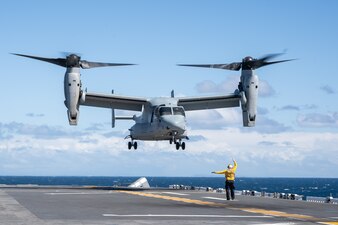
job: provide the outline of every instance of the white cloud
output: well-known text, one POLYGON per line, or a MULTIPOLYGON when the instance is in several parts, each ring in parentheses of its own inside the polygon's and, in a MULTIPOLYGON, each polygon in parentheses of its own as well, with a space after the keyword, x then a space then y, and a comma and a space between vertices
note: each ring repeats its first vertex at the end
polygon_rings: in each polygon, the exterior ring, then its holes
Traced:
POLYGON ((198 128, 211 129, 220 129, 236 124, 240 124, 242 123, 241 114, 238 109, 232 108, 228 108, 230 109, 221 109, 207 110, 203 110, 187 112, 187 117, 188 125, 192 127, 194 129, 198 128))
POLYGON ((224 161, 228 161, 233 157, 242 162, 243 176, 309 176, 314 177, 319 176, 323 177, 336 176, 332 170, 338 168, 338 157, 331 157, 337 155, 338 151, 336 147, 338 143, 338 137, 336 133, 323 133, 291 132, 287 132, 275 134, 261 134, 256 132, 248 133, 244 133, 237 129, 228 129, 223 131, 200 130, 190 131, 193 133, 197 132, 203 135, 206 139, 208 143, 218 143, 208 145, 206 150, 201 143, 194 143, 194 147, 189 145, 189 151, 196 154, 217 155, 217 157, 224 156, 224 161), (311 167, 318 162, 326 161, 327 165, 319 165, 326 167, 324 171, 310 171, 311 167), (298 170, 294 171, 295 167, 298 170), (203 146, 200 148, 197 146, 203 146))
POLYGON ((259 90, 258 92, 260 97, 269 97, 275 95, 276 92, 275 91, 268 82, 264 80, 260 80, 259 83, 259 90))
POLYGON ((258 113, 256 124, 254 128, 249 128, 245 127, 241 128, 243 123, 241 108, 237 108, 220 109, 210 110, 188 111, 187 114, 187 120, 188 124, 191 129, 204 129, 217 130, 234 127, 239 128, 244 132, 248 132, 257 131, 263 133, 277 133, 281 132, 290 131, 292 127, 285 126, 285 125, 274 120, 270 119, 266 116, 268 111, 263 108, 259 108, 258 113))
MULTIPOLYGON (((0 141, 0 173, 6 175, 120 175, 137 176, 141 175, 170 176, 190 176, 199 175, 208 176, 214 169, 223 169, 233 156, 239 163, 238 176, 290 176, 335 177, 338 166, 338 148, 338 137, 336 133, 297 132, 287 131, 276 133, 261 133, 257 128, 249 128, 251 132, 246 132, 239 128, 213 129, 197 129, 189 130, 188 134, 194 140, 186 141, 186 151, 178 151, 166 141, 148 142, 139 141, 139 147, 137 151, 127 149, 127 140, 122 139, 126 132, 117 130, 111 133, 108 125, 105 130, 94 132, 72 132, 68 129, 63 129, 64 134, 55 138, 44 138, 48 135, 38 135, 26 133, 10 128, 0 141), (322 164, 319 169, 313 170, 317 163, 322 164)), ((6 127, 11 125, 1 124, 6 127)), ((50 127, 47 131, 54 128, 50 127)))
POLYGON ((269 118, 265 116, 260 116, 256 118, 256 124, 254 128, 242 128, 243 131, 249 131, 253 130, 258 132, 267 134, 272 133, 279 133, 287 131, 290 131, 292 128, 285 125, 269 118))
POLYGON ((198 92, 203 93, 219 92, 226 93, 233 93, 238 87, 238 85, 240 77, 237 75, 230 75, 226 77, 226 80, 222 81, 223 82, 217 84, 214 82, 210 80, 206 80, 199 83, 195 86, 195 88, 198 92))
POLYGON ((200 93, 205 93, 216 92, 214 91, 218 89, 218 88, 216 83, 210 80, 206 80, 204 81, 199 83, 195 86, 196 90, 200 93))
POLYGON ((46 115, 42 114, 30 113, 26 113, 27 118, 28 117, 31 117, 36 118, 34 117, 40 118, 38 117, 43 117, 46 115))
POLYGON ((258 114, 261 115, 266 115, 270 112, 269 111, 267 108, 258 106, 257 109, 258 114))
POLYGON ((288 110, 299 111, 300 109, 300 107, 299 106, 291 105, 286 105, 282 107, 277 110, 282 110, 280 111, 284 110, 288 110))
POLYGON ((308 105, 309 104, 304 105, 286 105, 276 109, 280 111, 285 111, 287 110, 292 111, 309 110, 315 109, 318 108, 316 105, 312 104, 308 105))
POLYGON ((338 113, 324 114, 316 113, 312 113, 310 114, 302 114, 297 117, 297 123, 299 126, 306 127, 337 127, 338 129, 338 113))
MULTIPOLYGON (((226 80, 219 83, 218 84, 210 80, 206 80, 196 84, 195 89, 200 93, 233 93, 238 87, 238 85, 240 77, 237 75, 229 75, 231 76, 227 76, 226 80)), ((268 82, 264 80, 260 80, 259 83, 259 92, 258 92, 260 97, 269 97, 275 95, 275 91, 268 82)))

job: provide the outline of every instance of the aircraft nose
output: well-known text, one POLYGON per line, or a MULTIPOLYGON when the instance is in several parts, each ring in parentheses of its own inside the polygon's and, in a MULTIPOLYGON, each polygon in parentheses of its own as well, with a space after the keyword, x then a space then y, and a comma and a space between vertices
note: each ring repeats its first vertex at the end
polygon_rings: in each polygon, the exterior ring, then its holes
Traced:
POLYGON ((164 122, 168 129, 175 130, 179 132, 184 132, 185 130, 185 120, 183 116, 179 116, 173 115, 171 116, 166 116, 162 117, 162 121, 164 122))

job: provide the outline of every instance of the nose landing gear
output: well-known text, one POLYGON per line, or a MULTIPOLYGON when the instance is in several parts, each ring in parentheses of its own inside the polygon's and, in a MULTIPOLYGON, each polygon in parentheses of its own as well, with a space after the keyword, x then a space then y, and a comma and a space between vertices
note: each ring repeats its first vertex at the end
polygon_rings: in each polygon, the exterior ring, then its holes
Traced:
POLYGON ((133 141, 129 141, 128 143, 128 147, 129 151, 133 146, 134 150, 136 150, 138 146, 137 143, 138 142, 131 140, 133 141))
POLYGON ((170 140, 169 138, 169 143, 172 144, 174 143, 176 147, 176 150, 180 150, 178 149, 182 148, 182 150, 185 150, 185 142, 181 142, 183 141, 181 139, 177 139, 176 136, 177 136, 177 132, 175 131, 169 134, 172 136, 170 140))

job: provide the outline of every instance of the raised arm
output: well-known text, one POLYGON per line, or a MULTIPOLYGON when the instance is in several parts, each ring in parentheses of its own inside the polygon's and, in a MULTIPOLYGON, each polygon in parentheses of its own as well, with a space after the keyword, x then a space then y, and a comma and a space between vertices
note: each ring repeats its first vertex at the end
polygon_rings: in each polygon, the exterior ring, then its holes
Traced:
POLYGON ((236 160, 233 159, 234 165, 233 169, 234 169, 235 172, 237 168, 237 164, 236 160))

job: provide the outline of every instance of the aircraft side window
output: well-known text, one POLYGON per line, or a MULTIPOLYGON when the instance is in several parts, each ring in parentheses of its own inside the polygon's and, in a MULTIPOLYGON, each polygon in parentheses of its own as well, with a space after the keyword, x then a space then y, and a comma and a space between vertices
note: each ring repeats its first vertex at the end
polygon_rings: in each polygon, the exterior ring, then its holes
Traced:
POLYGON ((160 116, 167 115, 172 115, 171 107, 161 107, 159 110, 160 116))
POLYGON ((185 113, 183 108, 181 107, 173 107, 173 114, 176 115, 180 115, 185 116, 185 113))

